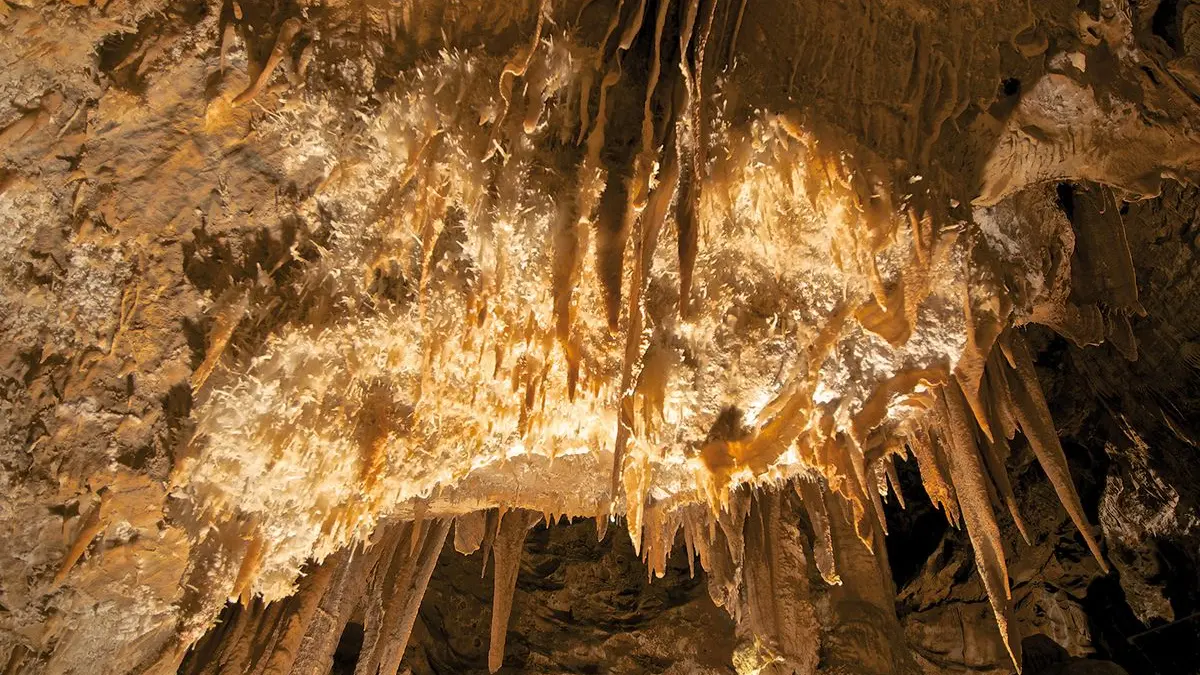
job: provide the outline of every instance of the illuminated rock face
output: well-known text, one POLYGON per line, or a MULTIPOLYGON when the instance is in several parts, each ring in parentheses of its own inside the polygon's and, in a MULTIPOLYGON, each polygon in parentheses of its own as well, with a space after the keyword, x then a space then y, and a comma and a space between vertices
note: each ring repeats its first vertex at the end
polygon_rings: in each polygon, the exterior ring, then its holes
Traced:
MULTIPOLYGON (((1164 178, 1188 181, 1200 166, 1192 43, 1162 44, 1141 6, 1004 8, 979 3, 620 1, 152 5, 114 1, 95 7, 9 5, 0 44, 19 64, 0 77, 4 295, 3 537, 0 651, 14 670, 148 672, 327 672, 346 624, 365 627, 356 673, 397 672, 443 547, 494 559, 489 670, 500 669, 526 531, 562 515, 623 523, 649 573, 662 577, 677 539, 735 623, 739 672, 930 672, 929 658, 912 656, 885 554, 885 499, 900 488, 896 463, 913 456, 929 500, 966 532, 1008 663, 1023 663, 1003 526, 1034 542, 1010 474, 1011 442, 1022 436, 1102 572, 1108 567, 1074 483, 1021 326, 1042 323, 1081 346, 1109 341, 1129 358, 1138 355, 1129 317, 1143 315, 1121 201, 1156 196, 1164 178), (203 639, 228 599, 244 604, 203 639), (1062 194, 1065 180, 1106 185, 1062 194)), ((1189 8, 1174 19, 1186 36, 1196 15, 1189 8)))

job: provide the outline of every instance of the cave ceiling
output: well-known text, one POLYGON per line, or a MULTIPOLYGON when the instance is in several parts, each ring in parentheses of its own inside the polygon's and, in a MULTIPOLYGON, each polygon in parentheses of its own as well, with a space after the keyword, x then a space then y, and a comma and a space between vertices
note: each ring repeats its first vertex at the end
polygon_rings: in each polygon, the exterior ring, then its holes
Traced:
POLYGON ((487 669, 500 670, 527 533, 561 521, 592 519, 599 537, 627 537, 647 576, 668 577, 675 550, 734 624, 738 673, 938 673, 908 652, 887 557, 890 504, 904 499, 900 466, 942 519, 962 533, 1004 668, 1025 664, 1012 549, 1045 539, 1012 467, 1038 466, 1044 506, 1067 523, 1091 576, 1109 574, 1109 530, 1081 497, 1037 360, 1047 334, 1118 360, 1139 358, 1138 321, 1178 307, 1143 302, 1133 252, 1151 229, 1135 210, 1192 186, 1200 166, 1200 5, 1183 0, 992 2, 985 0, 180 0, 0 0, 0 13, 0 655, 6 673, 160 672, 328 673, 347 624, 365 627, 355 673, 397 673, 444 548, 481 557, 493 576, 487 669), (830 625, 867 627, 831 638, 830 625))

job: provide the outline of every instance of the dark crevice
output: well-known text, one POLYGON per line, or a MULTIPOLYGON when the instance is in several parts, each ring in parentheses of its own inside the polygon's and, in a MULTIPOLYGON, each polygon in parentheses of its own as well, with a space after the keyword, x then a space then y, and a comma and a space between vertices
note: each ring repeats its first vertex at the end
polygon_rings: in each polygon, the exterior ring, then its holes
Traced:
POLYGON ((1074 199, 1074 188, 1072 184, 1067 182, 1059 182, 1056 188, 1057 200, 1057 204, 1066 216, 1069 221, 1073 221, 1075 208, 1074 199))
POLYGON ((906 501, 906 508, 901 509, 894 494, 890 494, 884 505, 889 534, 885 541, 893 580, 897 588, 901 588, 918 577, 927 560, 937 549, 947 528, 946 516, 933 506, 924 488, 915 460, 910 459, 896 463, 902 493, 906 501))
POLYGON ((363 624, 352 622, 347 624, 340 637, 334 655, 331 675, 351 675, 356 668, 363 645, 365 632, 363 624))
POLYGON ((1178 6, 1179 0, 1161 0, 1153 15, 1151 23, 1152 33, 1163 40, 1170 48, 1179 53, 1181 45, 1178 6))

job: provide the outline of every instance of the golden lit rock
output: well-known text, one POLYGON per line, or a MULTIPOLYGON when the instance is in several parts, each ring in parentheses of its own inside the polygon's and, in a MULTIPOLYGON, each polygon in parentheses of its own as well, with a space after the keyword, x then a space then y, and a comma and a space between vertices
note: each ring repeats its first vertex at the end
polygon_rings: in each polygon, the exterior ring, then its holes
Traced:
POLYGON ((1009 7, 978 2, 641 0, 225 2, 112 1, 39 5, 11 0, 0 15, 0 52, 12 56, 0 80, 0 366, 3 370, 0 535, 0 662, 7 672, 329 673, 349 624, 363 629, 354 673, 403 673, 411 639, 429 632, 418 612, 445 549, 493 561, 487 670, 503 670, 529 531, 579 517, 623 525, 648 578, 665 579, 678 552, 734 623, 727 668, 747 673, 942 673, 899 620, 887 545, 889 509, 912 502, 897 464, 913 458, 928 502, 965 533, 997 631, 995 669, 1060 658, 1044 644, 1022 659, 1028 615, 1013 589, 1030 580, 1013 547, 1034 547, 1047 536, 1021 507, 1026 443, 1100 577, 1110 572, 1103 541, 1076 482, 1024 327, 1040 323, 1080 346, 1108 343, 1131 360, 1139 354, 1136 319, 1144 316, 1129 231, 1152 221, 1123 218, 1128 205, 1194 180, 1200 164, 1195 81, 1187 77, 1195 6, 1176 13, 1181 38, 1161 39, 1138 13, 1163 3, 1101 3, 1098 16, 1072 3, 1009 7))

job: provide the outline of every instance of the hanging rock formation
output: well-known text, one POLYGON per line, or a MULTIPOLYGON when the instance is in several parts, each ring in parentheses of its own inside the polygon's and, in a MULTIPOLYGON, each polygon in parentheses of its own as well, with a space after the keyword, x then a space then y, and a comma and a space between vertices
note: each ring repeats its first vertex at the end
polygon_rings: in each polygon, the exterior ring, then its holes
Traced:
MULTIPOLYGON (((99 0, 46 4, 0 1, 0 219, 0 487, 0 662, 8 673, 329 673, 349 632, 361 629, 355 675, 401 673, 444 548, 492 562, 488 671, 503 669, 529 530, 575 516, 623 526, 648 578, 666 578, 675 550, 734 622, 730 667, 746 673, 915 673, 935 667, 898 613, 887 538, 906 481, 964 533, 1007 669, 1022 669, 1024 563, 1008 525, 1031 547, 1047 537, 1021 503, 1033 463, 1091 556, 1087 578, 1108 578, 1105 538, 1133 550, 1141 539, 1107 492, 1102 512, 1080 493, 1037 367, 1042 325, 1080 347, 1107 343, 1126 359, 1145 352, 1132 326, 1146 314, 1130 242, 1148 241, 1128 207, 1191 183, 1200 169, 1197 8, 1185 0, 1024 3, 770 0, 418 0, 410 1, 99 0)), ((1167 339, 1193 369, 1200 361, 1191 333, 1167 339)), ((1121 585, 1145 584, 1138 561, 1123 559, 1121 585)), ((1137 606, 1144 620, 1170 613, 1152 594, 1137 606)))

